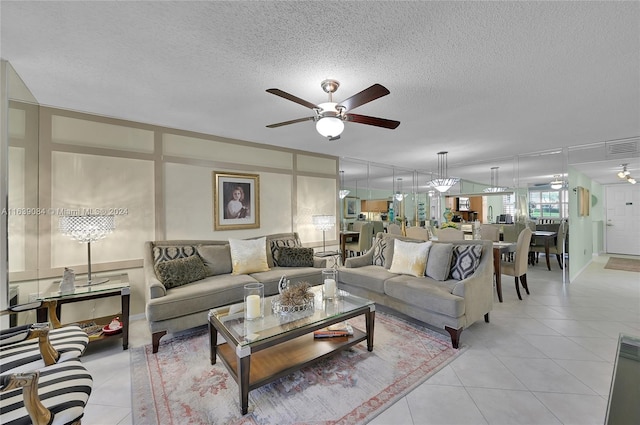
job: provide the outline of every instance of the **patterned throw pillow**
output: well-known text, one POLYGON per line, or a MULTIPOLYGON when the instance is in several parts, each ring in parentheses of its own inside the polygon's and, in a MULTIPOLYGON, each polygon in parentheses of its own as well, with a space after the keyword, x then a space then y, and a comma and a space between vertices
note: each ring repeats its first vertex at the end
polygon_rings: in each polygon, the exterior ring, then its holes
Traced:
POLYGON ((431 278, 438 281, 446 281, 450 273, 453 243, 433 243, 428 256, 426 270, 426 275, 431 278))
POLYGON ((257 272, 261 272, 270 270, 267 262, 266 247, 266 237, 260 237, 262 238, 247 240, 229 239, 229 243, 232 262, 232 275, 247 274, 257 272))
POLYGON ((163 284, 168 289, 180 286, 199 280, 203 279, 208 276, 209 272, 199 256, 193 255, 184 258, 180 258, 166 261, 162 261, 155 265, 155 271, 158 278, 163 284))
POLYGON ((279 249, 280 253, 278 264, 281 267, 313 267, 314 263, 314 252, 313 248, 293 247, 284 247, 279 249))
POLYGON ((385 266, 385 256, 387 253, 387 240, 384 238, 377 238, 374 240, 373 253, 373 264, 380 266, 385 266))
POLYGON ((482 251, 482 245, 457 245, 453 247, 453 252, 451 272, 451 276, 453 279, 460 280, 464 279, 472 275, 477 268, 480 262, 482 251))
POLYGON ((281 254, 280 249, 286 247, 302 247, 301 243, 298 239, 294 238, 282 238, 280 239, 274 239, 270 241, 270 249, 273 260, 274 266, 280 266, 279 261, 281 254))
POLYGON ((394 254, 391 266, 389 272, 394 273, 411 275, 416 277, 420 277, 424 276, 427 263, 427 255, 432 244, 431 242, 417 243, 405 242, 396 238, 394 242, 394 254))
POLYGON ((192 256, 196 254, 196 248, 193 246, 184 245, 186 246, 155 246, 153 249, 153 254, 154 266, 161 262, 192 256))

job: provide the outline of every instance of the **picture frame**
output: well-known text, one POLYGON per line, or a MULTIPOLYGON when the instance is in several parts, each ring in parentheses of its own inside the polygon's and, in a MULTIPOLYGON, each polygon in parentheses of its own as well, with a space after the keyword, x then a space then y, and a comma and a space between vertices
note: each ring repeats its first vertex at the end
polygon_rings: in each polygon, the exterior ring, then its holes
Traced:
POLYGON ((212 171, 213 199, 214 230, 230 230, 260 228, 260 217, 259 174, 253 174, 212 171))
POLYGON ((356 217, 358 212, 357 209, 357 202, 358 198, 356 197, 350 197, 348 196, 344 198, 344 218, 354 218, 356 217))
POLYGON ((590 192, 587 188, 579 186, 577 188, 578 216, 589 216, 590 212, 590 203, 591 199, 590 192))

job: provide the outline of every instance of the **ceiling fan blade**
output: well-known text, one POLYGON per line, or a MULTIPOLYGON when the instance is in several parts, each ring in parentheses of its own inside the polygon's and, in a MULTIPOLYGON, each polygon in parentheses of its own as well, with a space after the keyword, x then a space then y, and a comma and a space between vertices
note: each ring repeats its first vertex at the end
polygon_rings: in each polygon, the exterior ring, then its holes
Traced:
POLYGON ((266 89, 267 92, 281 97, 294 102, 311 109, 316 109, 319 107, 314 104, 302 99, 276 88, 266 89))
POLYGON ((362 91, 339 103, 339 105, 345 107, 347 111, 354 109, 362 105, 384 96, 390 94, 389 90, 383 86, 379 84, 375 84, 362 91))
POLYGON ((272 124, 265 126, 269 128, 274 128, 286 125, 302 122, 310 120, 314 120, 315 117, 311 116, 313 117, 308 117, 296 119, 288 121, 272 124))
POLYGON ((392 120, 374 117, 356 114, 346 114, 346 120, 352 122, 370 125, 391 129, 395 129, 400 125, 399 121, 392 120))

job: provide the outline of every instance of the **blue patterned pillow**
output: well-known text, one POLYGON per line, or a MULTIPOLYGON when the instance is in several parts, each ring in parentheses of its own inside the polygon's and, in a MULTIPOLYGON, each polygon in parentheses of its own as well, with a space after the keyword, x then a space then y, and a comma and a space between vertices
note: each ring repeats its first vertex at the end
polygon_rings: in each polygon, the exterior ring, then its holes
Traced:
POLYGON ((453 247, 453 254, 451 272, 451 278, 458 280, 462 280, 473 275, 479 264, 482 252, 482 245, 475 244, 471 245, 457 245, 453 247))

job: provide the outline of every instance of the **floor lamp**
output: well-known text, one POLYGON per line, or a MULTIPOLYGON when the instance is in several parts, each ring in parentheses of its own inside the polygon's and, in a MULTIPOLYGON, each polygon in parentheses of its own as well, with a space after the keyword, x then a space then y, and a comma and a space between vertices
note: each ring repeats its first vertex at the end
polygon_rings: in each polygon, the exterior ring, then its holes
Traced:
POLYGON ((115 217, 112 215, 86 215, 82 216, 61 216, 59 219, 59 230, 64 234, 80 242, 87 244, 88 265, 88 273, 86 285, 77 285, 80 286, 86 286, 99 284, 107 282, 108 278, 92 280, 91 269, 91 243, 101 239, 114 231, 115 227, 115 217))
POLYGON ((321 230, 323 233, 323 251, 316 254, 327 254, 326 248, 325 237, 325 232, 331 229, 335 226, 336 218, 334 215, 313 215, 312 220, 314 225, 317 230, 321 230))

